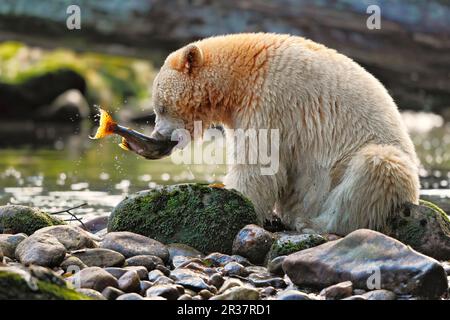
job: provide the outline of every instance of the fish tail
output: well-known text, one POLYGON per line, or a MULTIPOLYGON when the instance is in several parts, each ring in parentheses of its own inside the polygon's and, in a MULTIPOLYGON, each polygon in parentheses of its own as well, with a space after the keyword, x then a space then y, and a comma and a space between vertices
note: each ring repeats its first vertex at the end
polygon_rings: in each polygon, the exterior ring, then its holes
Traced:
POLYGON ((120 142, 119 147, 121 147, 123 150, 130 151, 129 145, 125 138, 122 138, 121 143, 120 142))
POLYGON ((96 134, 90 139, 99 139, 107 136, 114 133, 114 128, 116 125, 116 123, 112 118, 108 112, 102 109, 99 109, 100 113, 100 116, 99 127, 96 132, 96 134))

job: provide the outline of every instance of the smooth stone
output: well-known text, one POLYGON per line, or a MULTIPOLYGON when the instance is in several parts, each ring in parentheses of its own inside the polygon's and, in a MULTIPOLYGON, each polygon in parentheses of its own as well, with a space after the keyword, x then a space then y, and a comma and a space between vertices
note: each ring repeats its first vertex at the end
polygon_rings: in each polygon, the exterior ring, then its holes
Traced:
POLYGON ((210 300, 259 300, 260 298, 260 293, 256 289, 240 286, 236 286, 238 287, 233 287, 227 290, 220 294, 210 298, 210 300))
POLYGON ((140 279, 138 273, 134 270, 129 270, 118 279, 119 290, 120 289, 127 293, 135 292, 139 292, 140 290, 140 279))
POLYGON ((119 297, 125 293, 123 291, 119 289, 114 287, 108 286, 102 291, 102 295, 108 300, 115 300, 119 297))
POLYGON ((175 300, 181 295, 176 286, 167 284, 165 285, 160 284, 162 285, 154 285, 146 291, 146 295, 147 297, 156 296, 160 296, 165 298, 168 300, 175 300))
POLYGON ((163 275, 163 276, 158 277, 157 280, 153 283, 156 284, 174 284, 175 282, 174 280, 168 277, 163 275))
POLYGON ((277 291, 274 287, 270 286, 263 288, 262 292, 261 290, 261 295, 264 297, 274 296, 277 292, 277 291))
POLYGON ((218 273, 214 273, 216 274, 211 275, 208 281, 208 284, 213 286, 217 288, 218 290, 222 286, 225 280, 224 279, 222 275, 218 273))
POLYGON ((171 263, 172 265, 173 258, 177 256, 190 257, 188 258, 196 257, 200 258, 204 257, 204 254, 192 247, 185 244, 179 243, 171 243, 167 245, 166 246, 169 252, 169 263, 171 263))
POLYGON ((200 271, 186 268, 179 268, 174 270, 170 273, 170 277, 176 281, 179 280, 186 278, 196 277, 200 277, 203 281, 208 281, 209 277, 207 275, 200 271))
POLYGON ((353 291, 353 295, 361 295, 367 292, 365 291, 367 290, 359 289, 354 289, 353 291))
POLYGON ((233 262, 234 261, 246 267, 248 266, 252 266, 253 264, 246 258, 242 256, 234 254, 230 256, 233 262))
POLYGON ((205 289, 201 290, 198 294, 199 295, 205 300, 207 300, 214 296, 214 295, 211 291, 205 289))
POLYGON ((125 257, 118 252, 111 250, 103 248, 95 248, 91 249, 83 249, 71 252, 71 254, 79 259, 88 266, 109 267, 120 267, 124 265, 125 261, 125 257))
POLYGON ((142 281, 140 281, 140 294, 144 296, 146 292, 146 290, 152 286, 153 284, 153 282, 148 281, 144 280, 142 281))
POLYGON ((66 248, 54 237, 47 234, 33 234, 19 243, 16 249, 15 256, 21 263, 26 265, 33 264, 48 267, 54 267, 59 266, 64 259, 66 254, 66 248))
POLYGON ((127 266, 124 269, 128 270, 132 270, 136 272, 137 272, 138 275, 141 281, 142 280, 148 279, 148 272, 146 267, 142 266, 127 266))
POLYGON ((106 300, 106 298, 99 292, 95 290, 86 288, 77 288, 76 291, 84 295, 89 297, 94 300, 106 300))
POLYGON ((234 254, 242 256, 248 259, 255 264, 262 264, 274 241, 275 237, 272 233, 254 224, 250 224, 241 229, 236 236, 233 243, 232 252, 234 254))
POLYGON ((287 256, 278 256, 270 261, 268 264, 267 269, 270 273, 280 276, 284 276, 284 271, 282 267, 282 265, 284 261, 287 256))
POLYGON ((149 271, 151 271, 155 269, 157 265, 163 265, 164 263, 161 258, 157 257, 158 256, 146 255, 138 255, 126 259, 126 265, 129 266, 143 266, 149 271))
POLYGON ((171 264, 174 268, 178 268, 187 264, 191 261, 191 259, 190 257, 180 256, 174 256, 171 260, 171 264))
POLYGON ((51 226, 47 227, 37 230, 34 234, 48 234, 54 236, 58 241, 64 245, 67 250, 77 250, 87 248, 93 248, 97 246, 94 240, 92 239, 90 234, 81 228, 76 226, 66 225, 59 225, 55 226, 51 226))
POLYGON ((140 295, 136 293, 126 293, 124 294, 119 296, 116 300, 144 300, 144 298, 140 295))
POLYGON ((60 266, 65 272, 73 272, 71 273, 77 272, 87 267, 89 267, 78 258, 70 255, 66 257, 63 261, 60 266))
POLYGON ((231 256, 217 252, 214 252, 205 257, 204 260, 207 261, 213 265, 213 266, 218 267, 223 266, 228 263, 236 260, 231 257, 231 256))
POLYGON ((167 300, 166 298, 158 296, 153 296, 149 297, 145 297, 144 300, 167 300))
POLYGON ((148 273, 148 280, 152 282, 154 282, 160 277, 165 275, 159 270, 156 270, 156 269, 148 273))
POLYGON ((229 289, 233 287, 242 286, 243 286, 243 282, 241 280, 232 278, 227 278, 229 279, 226 279, 222 286, 220 288, 218 292, 220 294, 229 289))
POLYGON ((376 290, 370 291, 361 295, 364 297, 368 300, 396 300, 397 298, 396 294, 394 292, 387 290, 379 289, 381 290, 376 290))
POLYGON ((134 256, 145 255, 151 255, 160 257, 163 261, 167 261, 169 257, 169 252, 165 246, 161 243, 157 241, 147 237, 137 234, 129 232, 123 231, 118 232, 111 232, 105 235, 103 240, 100 245, 101 247, 113 250, 122 253, 127 259, 134 256))
POLYGON ((364 296, 360 295, 352 295, 352 296, 342 299, 343 300, 367 300, 364 296))
POLYGON ((163 265, 157 265, 155 269, 161 271, 165 276, 169 276, 171 272, 170 269, 163 265))
POLYGON ((88 288, 96 290, 103 293, 102 291, 109 286, 117 288, 118 284, 117 279, 113 277, 110 273, 99 267, 88 267, 75 274, 72 278, 72 282, 76 287, 78 286, 82 288, 88 288))
POLYGON ((255 273, 268 273, 268 272, 267 268, 260 266, 249 266, 245 268, 248 274, 255 273))
POLYGON ((199 277, 186 277, 188 278, 183 278, 176 281, 176 284, 182 285, 184 287, 188 289, 190 289, 197 292, 202 290, 205 289, 210 290, 211 287, 201 278, 199 277))
POLYGON ((266 273, 267 274, 263 274, 251 273, 247 278, 250 283, 256 287, 264 287, 271 286, 277 288, 284 288, 288 285, 287 284, 281 277, 275 277, 270 274, 266 273))
POLYGON ((345 298, 351 296, 353 292, 353 285, 351 281, 345 281, 328 287, 324 289, 320 292, 320 295, 324 297, 328 300, 337 300, 345 298))
POLYGON ((3 255, 13 259, 15 258, 15 251, 19 243, 26 239, 27 235, 23 233, 18 233, 20 234, 0 234, 0 251, 2 251, 3 255))
POLYGON ((327 241, 323 236, 316 234, 305 234, 292 231, 287 232, 278 232, 274 234, 276 238, 271 247, 269 252, 268 252, 266 260, 270 261, 274 259, 279 256, 287 255, 323 244, 327 241))
POLYGON ((197 258, 195 258, 195 260, 188 261, 188 262, 177 267, 179 268, 183 268, 190 269, 194 271, 198 271, 208 275, 211 275, 217 272, 217 269, 213 267, 206 266, 203 261, 199 260, 197 262, 197 258))
POLYGON ((118 279, 127 272, 127 269, 118 267, 107 267, 103 269, 112 275, 117 279, 118 279))
POLYGON ((448 291, 448 285, 445 272, 441 264, 432 258, 422 255, 400 242, 379 232, 366 229, 361 229, 351 233, 344 238, 326 243, 316 247, 298 252, 287 257, 283 263, 283 268, 293 283, 299 286, 307 286, 323 288, 345 280, 352 281, 355 288, 367 289, 368 285, 376 284, 375 280, 377 271, 381 273, 380 284, 381 289, 391 290, 397 294, 410 294, 423 297, 436 298, 448 291))
POLYGON ((291 290, 286 290, 282 292, 279 293, 276 297, 277 300, 312 300, 309 295, 303 292, 297 290, 293 290, 289 289, 291 290))
POLYGON ((96 233, 102 230, 107 228, 107 226, 109 215, 103 215, 105 216, 101 216, 95 217, 83 223, 86 228, 86 230, 92 233, 96 233))
POLYGON ((242 276, 244 277, 248 275, 248 273, 243 265, 233 261, 228 263, 224 266, 223 271, 224 275, 233 276, 242 276))
POLYGON ((192 300, 192 296, 191 296, 187 294, 184 294, 180 296, 177 300, 192 300))

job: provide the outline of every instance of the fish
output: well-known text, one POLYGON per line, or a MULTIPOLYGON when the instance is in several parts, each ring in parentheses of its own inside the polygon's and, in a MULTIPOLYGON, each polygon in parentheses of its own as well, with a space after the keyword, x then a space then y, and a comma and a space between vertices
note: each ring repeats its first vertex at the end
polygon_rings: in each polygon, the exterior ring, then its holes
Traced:
POLYGON ((100 108, 100 117, 99 126, 94 136, 90 136, 91 139, 100 139, 113 134, 123 137, 118 146, 127 151, 131 151, 147 159, 159 159, 170 154, 175 146, 178 144, 178 141, 164 140, 160 140, 152 138, 130 128, 119 125, 106 110, 100 108))

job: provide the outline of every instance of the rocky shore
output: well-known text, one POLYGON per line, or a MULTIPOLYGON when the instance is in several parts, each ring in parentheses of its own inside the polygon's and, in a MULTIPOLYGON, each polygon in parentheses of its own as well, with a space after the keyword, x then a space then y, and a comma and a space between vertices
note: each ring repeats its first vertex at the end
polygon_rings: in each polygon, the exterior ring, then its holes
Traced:
POLYGON ((86 230, 77 225, 70 225, 37 209, 13 205, 0 207, 0 299, 85 299, 108 300, 252 300, 338 300, 449 299, 450 261, 448 241, 450 223, 446 215, 428 203, 407 206, 397 218, 389 235, 366 229, 357 230, 342 238, 335 235, 302 234, 294 231, 271 232, 257 225, 252 204, 236 192, 203 185, 178 185, 145 191, 129 197, 116 207, 108 221, 96 221, 94 229, 86 230))

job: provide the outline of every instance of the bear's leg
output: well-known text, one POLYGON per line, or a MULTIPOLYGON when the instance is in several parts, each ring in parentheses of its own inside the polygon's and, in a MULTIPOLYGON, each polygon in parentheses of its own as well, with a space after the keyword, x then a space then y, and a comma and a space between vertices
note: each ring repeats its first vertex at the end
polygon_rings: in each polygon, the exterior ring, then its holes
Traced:
POLYGON ((274 217, 273 209, 278 197, 278 191, 282 180, 280 180, 280 172, 274 175, 262 175, 259 167, 250 165, 236 165, 231 167, 224 180, 225 187, 230 189, 232 188, 237 190, 243 194, 251 200, 255 208, 258 218, 258 222, 262 227, 266 220, 272 220, 274 217))
POLYGON ((365 147, 356 153, 351 159, 340 183, 332 190, 323 207, 322 214, 314 220, 319 230, 324 228, 327 232, 343 235, 360 228, 369 228, 374 230, 383 231, 390 215, 401 205, 406 202, 418 203, 419 193, 419 186, 418 169, 414 160, 395 146, 387 145, 377 145, 373 144, 365 147))

